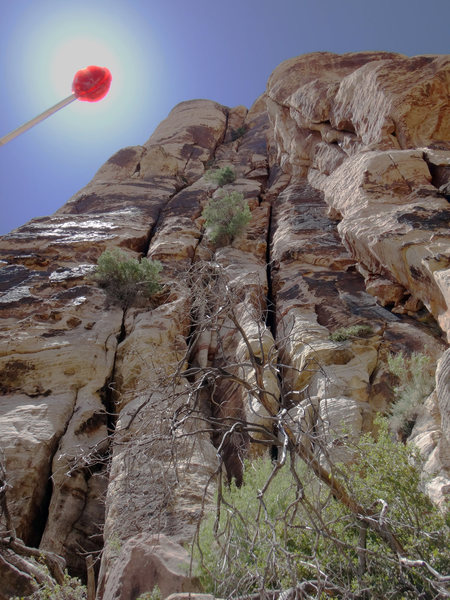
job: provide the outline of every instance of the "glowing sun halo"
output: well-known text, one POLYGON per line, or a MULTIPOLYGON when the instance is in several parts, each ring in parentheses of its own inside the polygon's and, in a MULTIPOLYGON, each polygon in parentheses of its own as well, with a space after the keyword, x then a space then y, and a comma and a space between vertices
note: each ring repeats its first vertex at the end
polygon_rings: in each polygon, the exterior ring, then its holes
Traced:
POLYGON ((101 40, 89 39, 80 37, 71 39, 62 44, 53 55, 49 70, 51 84, 55 91, 55 96, 62 97, 70 93, 71 89, 72 80, 76 72, 80 69, 90 65, 106 66, 112 72, 114 83, 122 78, 122 66, 119 58, 107 44, 101 40))
POLYGON ((73 80, 77 71, 91 65, 106 67, 111 72, 112 80, 109 92, 101 101, 93 103, 78 101, 72 103, 44 124, 49 133, 54 127, 55 139, 61 138, 61 132, 56 129, 64 123, 65 129, 65 139, 74 140, 79 137, 84 139, 87 134, 95 131, 98 137, 112 135, 121 128, 128 131, 137 124, 142 115, 152 110, 152 104, 155 94, 152 88, 157 73, 161 72, 158 48, 149 30, 148 24, 142 24, 137 15, 127 9, 128 22, 121 22, 119 13, 105 14, 104 10, 97 9, 94 2, 88 12, 82 6, 79 10, 70 9, 69 3, 61 2, 45 21, 31 18, 37 13, 29 11, 25 14, 17 30, 11 39, 9 53, 15 60, 8 86, 9 92, 15 99, 19 123, 53 105, 71 94, 73 80))

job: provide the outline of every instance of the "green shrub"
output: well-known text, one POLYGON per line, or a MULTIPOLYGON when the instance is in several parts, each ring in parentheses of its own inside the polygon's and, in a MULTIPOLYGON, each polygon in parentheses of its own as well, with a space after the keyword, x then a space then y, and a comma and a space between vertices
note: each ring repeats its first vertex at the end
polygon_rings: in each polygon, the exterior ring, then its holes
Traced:
MULTIPOLYGON (((315 581, 341 591, 334 598, 417 598, 419 589, 423 598, 434 598, 426 568, 419 568, 407 571, 399 564, 398 558, 373 531, 368 530, 365 539, 361 538, 362 523, 330 494, 328 488, 319 482, 304 463, 286 464, 277 471, 266 491, 262 493, 274 466, 267 458, 246 464, 243 487, 237 488, 234 484, 223 490, 219 514, 209 514, 201 524, 195 557, 199 566, 198 574, 205 591, 221 597, 250 594, 263 589, 285 590, 305 581, 315 581), (365 566, 361 568, 359 548, 364 550, 365 566)), ((420 477, 417 452, 413 448, 394 442, 389 435, 387 421, 378 419, 379 435, 377 442, 370 434, 364 435, 353 450, 357 459, 352 466, 339 465, 338 470, 349 491, 367 510, 373 509, 374 519, 384 519, 403 545, 409 557, 424 559, 440 573, 447 573, 450 566, 450 535, 444 518, 419 489, 420 477)))
POLYGON ((46 586, 37 593, 33 595, 33 600, 87 600, 87 591, 85 586, 81 584, 79 579, 70 577, 66 572, 63 584, 56 584, 53 586, 46 586))
POLYGON ((235 174, 232 168, 228 166, 225 167, 208 171, 205 176, 207 180, 211 181, 215 183, 220 187, 222 187, 227 184, 232 183, 235 179, 235 174))
POLYGON ((114 304, 121 306, 124 310, 143 299, 149 299, 160 290, 159 275, 162 269, 162 263, 143 258, 139 261, 134 258, 130 258, 128 253, 116 248, 102 253, 98 260, 98 264, 94 279, 105 291, 109 300, 114 304))
POLYGON ((231 130, 231 141, 235 141, 241 137, 248 131, 248 127, 246 126, 242 126, 231 130))
MULTIPOLYGON (((64 575, 64 580, 62 584, 45 584, 40 587, 38 591, 34 592, 31 596, 27 596, 27 600, 86 600, 87 598, 87 591, 85 586, 81 583, 79 579, 70 577, 66 571, 64 575)), ((22 597, 20 598, 13 598, 10 600, 26 600, 26 599, 22 597)))
POLYGON ((232 242, 237 236, 241 234, 249 222, 251 217, 251 212, 245 199, 242 193, 236 192, 232 192, 222 197, 211 199, 204 209, 202 214, 207 228, 209 237, 214 244, 225 245, 232 242))
POLYGON ((394 388, 395 400, 391 407, 390 426, 392 431, 399 434, 405 439, 409 436, 416 420, 420 413, 423 402, 432 391, 434 387, 434 368, 429 357, 420 353, 412 353, 409 358, 401 353, 388 356, 388 366, 391 373, 397 377, 399 383, 394 388))
POLYGON ((147 592, 143 594, 142 594, 135 600, 161 600, 161 593, 160 589, 158 585, 155 585, 152 590, 151 592, 147 592))
POLYGON ((353 337, 367 337, 373 334, 373 330, 371 326, 367 325, 354 325, 347 327, 343 327, 337 330, 330 335, 330 340, 338 342, 345 341, 353 337))

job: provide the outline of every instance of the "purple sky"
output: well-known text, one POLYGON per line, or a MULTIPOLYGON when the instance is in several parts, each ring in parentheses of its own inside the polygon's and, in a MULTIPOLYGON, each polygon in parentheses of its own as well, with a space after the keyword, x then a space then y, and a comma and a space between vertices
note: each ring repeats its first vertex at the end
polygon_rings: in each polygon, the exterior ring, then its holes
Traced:
POLYGON ((99 41, 106 56, 111 55, 111 64, 101 64, 112 69, 113 81, 110 97, 95 105, 77 101, 0 149, 0 235, 35 217, 51 214, 91 179, 99 167, 119 148, 144 143, 158 124, 178 102, 195 98, 208 98, 229 106, 250 105, 263 92, 270 73, 283 59, 318 50, 340 52, 366 50, 387 50, 412 55, 450 52, 450 0, 110 0, 11 0, 2 4, 0 24, 0 79, 2 83, 0 102, 0 137, 70 94, 70 85, 75 72, 71 66, 65 76, 60 75, 62 56, 72 48, 77 69, 99 61, 94 53, 87 58, 86 52, 99 41))

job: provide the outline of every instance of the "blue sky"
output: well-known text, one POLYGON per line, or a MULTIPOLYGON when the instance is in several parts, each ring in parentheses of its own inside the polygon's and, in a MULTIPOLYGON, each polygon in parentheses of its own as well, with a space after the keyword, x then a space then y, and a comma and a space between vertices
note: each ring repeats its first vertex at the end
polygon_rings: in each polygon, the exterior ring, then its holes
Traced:
POLYGON ((263 91, 271 71, 285 59, 312 51, 331 51, 339 53, 364 50, 390 50, 410 55, 450 53, 450 0, 220 0, 8 0, 2 4, 0 27, 0 137, 70 94, 72 80, 76 70, 91 64, 106 66, 112 70, 113 82, 109 96, 97 104, 76 101, 34 128, 0 148, 0 235, 35 217, 49 215, 92 178, 99 167, 119 148, 144 143, 158 124, 178 102, 195 98, 208 98, 229 106, 243 104, 249 107, 263 91))

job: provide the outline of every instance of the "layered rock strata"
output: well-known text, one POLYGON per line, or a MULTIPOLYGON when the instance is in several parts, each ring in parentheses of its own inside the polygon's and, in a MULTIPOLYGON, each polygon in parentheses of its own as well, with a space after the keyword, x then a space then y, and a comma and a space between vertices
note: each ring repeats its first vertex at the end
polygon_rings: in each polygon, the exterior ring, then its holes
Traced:
MULTIPOLYGON (((411 435, 425 455, 429 494, 442 505, 449 491, 448 364, 450 261, 448 224, 450 180, 449 57, 438 56, 408 57, 391 53, 313 54, 289 60, 274 70, 265 92, 248 111, 245 107, 228 108, 204 99, 178 104, 143 146, 124 148, 111 157, 90 183, 52 216, 34 220, 1 238, 0 446, 8 478, 7 498, 17 534, 25 543, 63 555, 71 573, 85 578, 85 555, 97 556, 98 598, 133 600, 158 584, 164 595, 196 589, 185 545, 192 542, 202 508, 209 500, 223 461, 227 477, 242 479, 242 458, 261 451, 258 434, 271 430, 278 407, 288 410, 295 423, 305 419, 323 434, 329 458, 344 460, 340 436, 370 431, 376 411, 386 411, 393 399, 393 381, 386 362, 390 353, 425 352, 437 366, 436 385, 411 435), (91 276, 100 253, 114 247, 162 261, 164 290, 153 304, 122 310, 109 304, 91 276), (228 246, 214 247, 205 234, 202 211, 210 198, 231 191, 243 192, 253 216, 245 232, 228 246), (210 167, 231 166, 237 177, 221 190, 204 176, 210 167), (260 365, 266 405, 262 407, 236 380, 255 388, 253 361, 260 365), (334 342, 329 334, 349 325, 367 325, 368 335, 334 342), (238 419, 252 423, 254 434, 228 429, 238 419), (208 370, 220 374, 213 389, 200 375, 208 370)), ((14 573, 19 591, 22 574, 14 573)))

